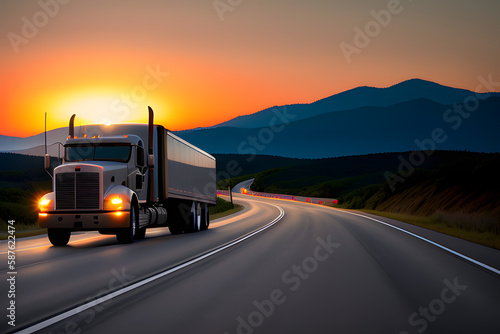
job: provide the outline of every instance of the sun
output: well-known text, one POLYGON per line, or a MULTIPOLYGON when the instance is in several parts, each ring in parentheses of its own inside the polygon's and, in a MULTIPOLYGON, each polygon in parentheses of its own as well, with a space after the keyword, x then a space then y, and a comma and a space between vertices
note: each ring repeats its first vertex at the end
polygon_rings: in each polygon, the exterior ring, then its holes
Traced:
POLYGON ((87 96, 84 95, 70 98, 65 101, 61 101, 61 105, 56 112, 61 112, 73 114, 76 114, 81 121, 89 122, 95 124, 106 124, 115 122, 119 117, 113 113, 112 107, 113 103, 113 97, 108 95, 101 96, 93 95, 87 96))
POLYGON ((77 118, 77 124, 104 124, 108 125, 115 124, 132 122, 143 123, 147 122, 147 108, 149 104, 163 110, 165 109, 165 104, 154 96, 150 96, 142 101, 135 100, 131 99, 120 92, 111 90, 106 92, 102 91, 82 91, 77 93, 67 94, 57 100, 57 104, 53 110, 57 117, 69 118, 72 114, 76 114, 77 118))

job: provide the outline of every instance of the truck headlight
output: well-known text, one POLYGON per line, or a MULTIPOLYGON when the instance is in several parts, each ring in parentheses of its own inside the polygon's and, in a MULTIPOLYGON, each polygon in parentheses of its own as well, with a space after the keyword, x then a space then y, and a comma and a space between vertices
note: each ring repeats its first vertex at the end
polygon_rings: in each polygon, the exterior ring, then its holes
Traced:
POLYGON ((120 210, 124 210, 127 202, 126 201, 123 197, 123 195, 114 194, 114 195, 107 196, 104 201, 104 209, 107 210, 115 210, 113 211, 120 210))
POLYGON ((116 197, 112 199, 111 202, 114 205, 120 205, 124 202, 123 201, 120 197, 116 197))
POLYGON ((48 198, 48 195, 45 195, 40 199, 38 203, 39 211, 41 212, 50 211, 52 208, 52 204, 51 206, 52 200, 53 199, 48 198))

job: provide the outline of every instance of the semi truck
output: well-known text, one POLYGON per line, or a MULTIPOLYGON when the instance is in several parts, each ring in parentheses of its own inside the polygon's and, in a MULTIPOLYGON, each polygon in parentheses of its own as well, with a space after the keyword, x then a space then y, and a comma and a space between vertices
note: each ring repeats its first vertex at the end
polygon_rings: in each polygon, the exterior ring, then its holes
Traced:
MULTIPOLYGON (((78 127, 76 133, 74 124, 75 114, 70 118, 68 139, 64 145, 64 156, 62 164, 53 169, 52 175, 53 183, 52 192, 45 194, 39 201, 39 226, 47 229, 49 241, 55 246, 63 246, 69 243, 72 231, 97 231, 102 234, 115 234, 119 243, 131 243, 135 239, 144 239, 147 228, 167 226, 172 234, 189 233, 209 229, 209 206, 216 204, 216 162, 214 157, 177 136, 160 125, 154 125, 154 111, 149 107, 149 124, 90 125, 78 127)), ((50 156, 45 154, 45 169, 50 169, 50 156)))

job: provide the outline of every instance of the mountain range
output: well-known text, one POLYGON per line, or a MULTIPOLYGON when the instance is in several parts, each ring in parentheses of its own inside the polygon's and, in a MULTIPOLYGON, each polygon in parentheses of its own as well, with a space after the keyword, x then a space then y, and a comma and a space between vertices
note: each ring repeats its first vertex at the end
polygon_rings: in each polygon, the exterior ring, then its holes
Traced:
MULTIPOLYGON (((445 105, 449 105, 457 103, 461 103, 468 97, 473 96, 477 93, 468 90, 449 87, 432 82, 419 79, 411 79, 387 88, 368 87, 364 86, 345 91, 317 101, 309 104, 294 104, 286 106, 287 112, 295 117, 292 121, 297 121, 333 111, 345 111, 369 106, 374 107, 382 107, 423 98, 445 105)), ((248 115, 240 116, 220 124, 214 127, 219 127, 224 126, 229 127, 256 128, 269 126, 271 119, 275 116, 276 106, 248 115)), ((494 96, 500 96, 497 92, 494 96)))
MULTIPOLYGON (((320 158, 388 152, 396 152, 426 149, 453 150, 466 150, 478 152, 498 152, 500 148, 500 136, 497 131, 500 120, 500 93, 477 93, 467 90, 444 86, 433 82, 417 79, 411 79, 387 88, 359 87, 307 104, 296 104, 269 108, 250 115, 241 116, 209 128, 201 128, 175 132, 179 136, 210 153, 247 154, 250 161, 255 154, 263 154, 299 158, 320 158)), ((43 142, 43 134, 26 138, 0 136, 0 151, 20 151, 24 154, 43 155, 43 142)), ((63 142, 67 136, 67 127, 48 131, 48 143, 63 142)), ((49 154, 57 156, 58 145, 52 145, 49 154)))

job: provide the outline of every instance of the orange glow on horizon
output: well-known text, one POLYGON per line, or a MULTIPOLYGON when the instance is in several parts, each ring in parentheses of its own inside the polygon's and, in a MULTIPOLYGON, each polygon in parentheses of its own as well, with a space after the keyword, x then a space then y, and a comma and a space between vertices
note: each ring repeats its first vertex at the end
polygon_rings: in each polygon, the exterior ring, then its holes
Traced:
POLYGON ((10 109, 15 111, 5 115, 4 121, 0 126, 0 135, 26 137, 44 132, 44 115, 47 111, 47 130, 66 127, 72 114, 77 114, 75 125, 134 123, 147 123, 148 118, 147 107, 151 106, 155 113, 155 123, 160 124, 173 131, 185 130, 197 127, 208 127, 224 122, 241 115, 250 114, 275 105, 293 103, 286 98, 287 92, 277 92, 264 94, 258 89, 252 92, 243 91, 241 94, 261 95, 262 100, 269 102, 255 101, 242 103, 244 96, 218 97, 210 91, 194 99, 183 92, 179 92, 178 96, 167 99, 154 92, 150 93, 144 101, 134 101, 126 98, 126 94, 120 93, 119 89, 106 88, 98 89, 75 89, 48 91, 42 91, 28 99, 10 99, 10 109), (282 96, 277 101, 275 98, 277 93, 282 96))

